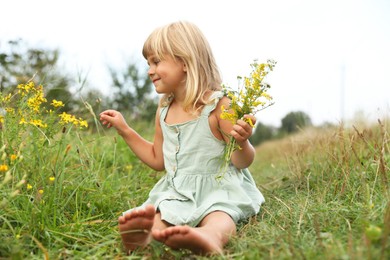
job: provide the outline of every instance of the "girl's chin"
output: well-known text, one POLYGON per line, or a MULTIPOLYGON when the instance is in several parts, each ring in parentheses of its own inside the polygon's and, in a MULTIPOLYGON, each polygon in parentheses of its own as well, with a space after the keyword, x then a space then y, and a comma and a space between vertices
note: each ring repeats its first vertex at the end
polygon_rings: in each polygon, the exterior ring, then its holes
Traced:
POLYGON ((155 88, 155 91, 159 94, 164 94, 167 92, 163 91, 162 91, 157 88, 155 88))
POLYGON ((165 91, 163 91, 165 90, 157 86, 155 86, 155 91, 159 94, 164 94, 168 92, 165 91))

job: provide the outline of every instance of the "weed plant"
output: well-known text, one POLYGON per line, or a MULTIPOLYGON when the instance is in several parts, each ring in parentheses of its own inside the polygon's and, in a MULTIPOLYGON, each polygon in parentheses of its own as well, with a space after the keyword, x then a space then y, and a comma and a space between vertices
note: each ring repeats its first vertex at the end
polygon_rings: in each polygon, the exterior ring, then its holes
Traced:
MULTIPOLYGON (((125 210, 141 204, 146 198, 150 190, 163 173, 154 172, 140 162, 113 130, 104 131, 96 121, 97 129, 86 128, 81 118, 63 115, 54 104, 47 104, 39 86, 26 92, 25 85, 6 96, 0 95, 0 104, 3 112, 0 117, 0 259, 191 259, 198 258, 185 251, 173 251, 156 242, 144 249, 127 256, 122 252, 120 237, 117 230, 117 217, 125 210)), ((390 255, 389 236, 390 232, 389 175, 390 154, 389 147, 389 123, 383 119, 373 126, 344 128, 342 124, 336 129, 304 129, 299 133, 280 140, 264 143, 258 147, 256 160, 251 167, 251 171, 266 199, 260 214, 238 225, 238 233, 227 246, 223 256, 210 257, 217 259, 388 259, 390 255)), ((132 125, 146 137, 152 137, 153 125, 145 122, 132 125)), ((92 110, 90 118, 96 118, 92 110)))

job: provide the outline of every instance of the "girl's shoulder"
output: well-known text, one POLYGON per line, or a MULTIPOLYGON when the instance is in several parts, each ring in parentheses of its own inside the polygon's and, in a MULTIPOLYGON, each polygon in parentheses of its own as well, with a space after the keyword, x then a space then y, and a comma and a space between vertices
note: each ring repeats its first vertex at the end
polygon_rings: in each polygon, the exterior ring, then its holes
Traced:
POLYGON ((214 116, 219 119, 220 115, 221 114, 223 109, 228 109, 230 105, 230 99, 226 96, 217 94, 219 95, 213 99, 210 103, 211 103, 211 109, 210 114, 214 116))
POLYGON ((222 94, 219 94, 217 98, 215 99, 216 105, 216 110, 221 110, 222 105, 224 108, 228 108, 230 105, 230 99, 226 96, 222 94))

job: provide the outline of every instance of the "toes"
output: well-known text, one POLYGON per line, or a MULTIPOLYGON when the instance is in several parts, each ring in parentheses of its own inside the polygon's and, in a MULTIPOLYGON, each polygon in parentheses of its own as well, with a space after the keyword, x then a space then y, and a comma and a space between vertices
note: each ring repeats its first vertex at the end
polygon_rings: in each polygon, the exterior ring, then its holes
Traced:
POLYGON ((152 235, 154 239, 163 243, 165 242, 166 238, 165 232, 161 231, 162 230, 158 230, 154 229, 156 230, 152 230, 152 235))
POLYGON ((147 205, 144 210, 143 212, 146 217, 154 217, 155 213, 155 209, 153 205, 147 205))
POLYGON ((133 210, 133 211, 125 213, 123 216, 125 220, 125 221, 129 220, 134 217, 134 212, 135 214, 136 210, 133 210))
POLYGON ((118 222, 119 224, 123 224, 126 223, 126 220, 124 216, 119 216, 118 218, 118 222))

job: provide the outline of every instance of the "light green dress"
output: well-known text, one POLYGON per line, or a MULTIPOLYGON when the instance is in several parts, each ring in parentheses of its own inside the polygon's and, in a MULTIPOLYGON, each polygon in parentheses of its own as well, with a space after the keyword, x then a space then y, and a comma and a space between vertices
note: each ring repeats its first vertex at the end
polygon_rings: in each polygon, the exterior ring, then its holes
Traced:
POLYGON ((164 140, 163 149, 166 175, 162 177, 150 192, 149 197, 142 207, 148 204, 153 204, 157 210, 161 212, 161 218, 174 225, 184 225, 197 226, 204 217, 213 211, 223 211, 230 215, 236 223, 258 213, 261 205, 264 201, 264 197, 258 189, 248 169, 239 170, 231 164, 221 180, 216 178, 220 174, 221 158, 226 142, 216 139, 210 128, 208 118, 222 96, 223 92, 215 92, 212 96, 213 102, 203 108, 201 115, 196 119, 184 123, 169 125, 164 121, 170 105, 161 108, 160 121, 164 140))

